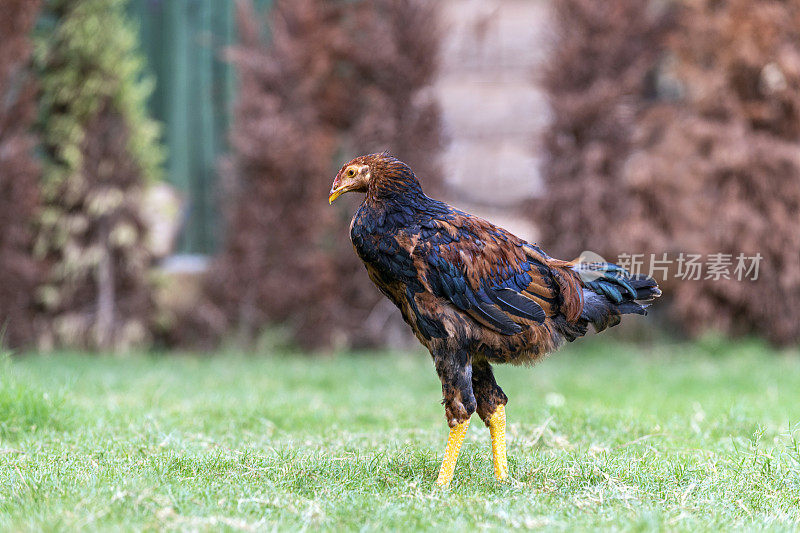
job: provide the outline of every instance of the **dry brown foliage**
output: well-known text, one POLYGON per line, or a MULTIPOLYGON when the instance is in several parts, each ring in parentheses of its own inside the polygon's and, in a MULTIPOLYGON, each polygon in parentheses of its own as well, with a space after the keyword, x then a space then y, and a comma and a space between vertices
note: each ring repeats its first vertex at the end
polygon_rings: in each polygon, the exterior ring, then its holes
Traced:
POLYGON ((31 132, 36 113, 36 90, 30 66, 32 45, 30 34, 40 10, 40 2, 36 0, 10 0, 3 3, 3 13, 0 19, 0 120, 0 273, 0 326, 4 331, 3 345, 18 346, 30 343, 34 340, 35 309, 34 302, 35 288, 42 276, 41 265, 32 257, 33 225, 39 200, 38 185, 40 170, 32 155, 36 141, 31 132))
POLYGON ((238 15, 241 44, 229 53, 239 73, 240 87, 231 139, 233 151, 225 164, 226 237, 223 251, 215 261, 206 284, 211 305, 201 305, 201 316, 183 324, 183 339, 206 328, 219 334, 234 328, 249 342, 270 322, 288 325, 298 343, 307 347, 380 343, 383 324, 367 327, 381 297, 371 285, 349 243, 348 225, 356 200, 329 208, 326 195, 338 167, 352 156, 387 149, 412 164, 426 185, 436 186, 440 180, 435 158, 439 145, 439 109, 428 90, 435 72, 438 43, 434 5, 416 0, 381 0, 374 2, 328 2, 320 0, 277 1, 270 12, 270 45, 260 39, 260 28, 250 2, 240 2, 238 15))
POLYGON ((541 81, 548 94, 553 118, 544 138, 545 161, 543 173, 547 186, 545 197, 536 209, 543 242, 554 255, 566 257, 574 256, 586 249, 608 252, 618 250, 614 245, 619 237, 614 227, 628 216, 630 194, 620 179, 627 158, 634 150, 634 131, 641 114, 648 104, 646 95, 653 91, 652 75, 662 53, 662 46, 669 28, 668 13, 649 12, 647 3, 635 0, 616 0, 600 3, 590 0, 568 0, 555 3, 558 37, 541 81))
MULTIPOLYGON (((711 328, 731 334, 758 334, 780 344, 800 340, 800 262, 797 255, 800 248, 800 43, 800 4, 775 0, 706 0, 698 2, 677 2, 676 25, 664 27, 668 40, 659 37, 641 44, 651 58, 638 70, 619 68, 620 83, 614 83, 614 74, 596 74, 596 84, 608 79, 608 90, 572 90, 573 105, 555 106, 556 118, 547 140, 552 156, 545 170, 549 191, 538 214, 547 246, 557 245, 562 253, 592 249, 612 258, 621 252, 727 254, 763 255, 757 281, 719 280, 680 281, 672 277, 663 282, 672 317, 692 335, 711 328), (594 116, 594 123, 585 123, 583 107, 602 100, 601 93, 615 103, 594 116), (623 99, 611 88, 628 85, 634 89, 623 99), (590 142, 575 142, 575 131, 590 138, 590 142)), ((604 42, 638 41, 639 28, 609 24, 604 42)), ((593 70, 587 58, 573 55, 561 58, 564 70, 593 70)), ((548 88, 555 101, 565 101, 559 93, 558 78, 548 74, 548 88)), ((598 3, 569 0, 562 4, 581 5, 601 17, 598 3)), ((562 25, 577 21, 562 19, 562 25)))

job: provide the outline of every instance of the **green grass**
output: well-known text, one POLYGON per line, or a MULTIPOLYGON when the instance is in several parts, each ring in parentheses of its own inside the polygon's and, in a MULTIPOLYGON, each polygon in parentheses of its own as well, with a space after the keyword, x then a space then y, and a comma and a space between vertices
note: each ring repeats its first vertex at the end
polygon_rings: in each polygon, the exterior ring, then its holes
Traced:
POLYGON ((508 407, 511 484, 493 481, 487 429, 474 418, 449 492, 432 487, 447 433, 440 401, 439 383, 425 354, 361 354, 311 358, 274 354, 266 357, 222 356, 216 358, 139 356, 119 359, 72 354, 18 357, 0 367, 0 530, 175 529, 201 530, 396 529, 464 530, 468 528, 545 527, 558 530, 610 528, 636 530, 798 529, 800 519, 800 353, 772 352, 758 343, 661 344, 651 348, 592 340, 568 348, 534 368, 500 368, 497 377, 511 399, 508 407))

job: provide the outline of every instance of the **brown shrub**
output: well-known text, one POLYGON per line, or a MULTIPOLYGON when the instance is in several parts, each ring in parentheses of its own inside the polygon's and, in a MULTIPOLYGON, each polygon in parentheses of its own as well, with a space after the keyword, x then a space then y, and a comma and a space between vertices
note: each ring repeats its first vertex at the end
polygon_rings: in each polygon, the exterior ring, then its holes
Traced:
POLYGON ((552 121, 543 138, 545 157, 543 175, 547 188, 545 198, 536 205, 536 218, 540 225, 542 241, 555 256, 570 257, 589 249, 610 253, 621 249, 615 246, 619 238, 615 226, 629 216, 630 193, 621 182, 620 177, 627 159, 634 149, 634 133, 639 117, 648 105, 648 97, 653 91, 653 74, 660 59, 670 23, 669 13, 651 11, 647 3, 635 0, 615 0, 599 3, 592 0, 566 0, 554 3, 557 39, 541 80, 552 109, 552 121))
MULTIPOLYGON (((436 185, 440 180, 434 157, 439 146, 439 108, 426 91, 435 72, 438 38, 435 29, 435 6, 418 0, 382 0, 375 2, 327 2, 320 0, 277 1, 270 14, 270 45, 262 43, 250 2, 239 3, 240 46, 229 52, 241 79, 231 140, 233 152, 225 163, 226 237, 223 251, 215 261, 206 284, 208 297, 219 313, 206 308, 204 316, 218 334, 235 327, 243 340, 250 340, 269 323, 287 323, 299 344, 310 347, 371 344, 379 341, 380 329, 364 327, 380 296, 370 284, 348 241, 348 223, 355 202, 329 208, 325 199, 337 167, 352 156, 387 149, 412 164, 426 184, 436 185)), ((199 331, 190 321, 184 327, 199 331)))
POLYGON ((0 325, 3 331, 2 344, 20 346, 33 342, 35 317, 34 293, 42 274, 41 265, 33 258, 33 225, 38 204, 38 186, 40 170, 33 157, 33 151, 36 141, 31 132, 36 113, 36 90, 30 66, 32 46, 30 34, 40 10, 40 2, 36 0, 10 0, 3 3, 3 14, 0 18, 0 119, 0 273, 0 325))
MULTIPOLYGON (((800 337, 800 266, 797 255, 800 244, 800 149, 800 5, 774 0, 680 1, 677 22, 664 45, 655 42, 648 46, 659 53, 647 69, 639 71, 639 91, 631 118, 619 122, 610 112, 599 119, 603 127, 625 132, 622 139, 612 136, 591 145, 583 145, 561 152, 554 151, 545 173, 554 197, 549 196, 539 213, 546 241, 568 237, 567 246, 590 248, 612 257, 621 252, 667 253, 731 254, 734 266, 738 253, 763 256, 757 281, 731 279, 683 281, 671 277, 663 282, 672 317, 693 335, 710 328, 733 334, 760 334, 777 343, 796 342, 800 337), (591 165, 575 166, 555 158, 600 162, 604 172, 596 172, 591 165), (648 80, 654 80, 657 99, 648 98, 648 80)), ((555 109, 569 118, 557 118, 549 137, 564 136, 557 126, 571 120, 584 124, 574 112, 555 109)), ((579 92, 575 99, 584 103, 591 99, 579 92)), ((607 32, 632 31, 611 26, 607 32)))

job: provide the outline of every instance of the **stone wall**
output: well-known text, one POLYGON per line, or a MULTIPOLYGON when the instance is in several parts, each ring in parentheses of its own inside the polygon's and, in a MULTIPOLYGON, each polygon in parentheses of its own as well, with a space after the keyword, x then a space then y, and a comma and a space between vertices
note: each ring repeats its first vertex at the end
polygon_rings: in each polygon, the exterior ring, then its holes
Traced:
POLYGON ((533 150, 538 134, 547 122, 548 110, 544 94, 536 88, 534 81, 536 69, 545 58, 546 31, 549 14, 547 0, 443 0, 442 5, 443 42, 441 74, 435 88, 443 110, 446 147, 441 158, 446 178, 446 200, 463 209, 491 220, 528 239, 535 240, 535 229, 520 216, 519 204, 542 192, 538 161, 533 150))

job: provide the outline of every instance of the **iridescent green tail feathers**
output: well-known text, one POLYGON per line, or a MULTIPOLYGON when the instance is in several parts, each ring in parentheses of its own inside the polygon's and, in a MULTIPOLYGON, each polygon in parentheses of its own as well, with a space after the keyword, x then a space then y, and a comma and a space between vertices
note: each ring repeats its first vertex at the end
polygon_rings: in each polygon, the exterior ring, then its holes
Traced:
POLYGON ((581 318, 592 325, 598 332, 618 324, 623 314, 635 314, 646 315, 646 309, 652 301, 660 296, 661 292, 655 280, 648 276, 641 274, 632 275, 625 269, 612 263, 578 263, 573 268, 580 275, 583 282, 584 305, 581 318))

